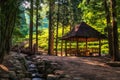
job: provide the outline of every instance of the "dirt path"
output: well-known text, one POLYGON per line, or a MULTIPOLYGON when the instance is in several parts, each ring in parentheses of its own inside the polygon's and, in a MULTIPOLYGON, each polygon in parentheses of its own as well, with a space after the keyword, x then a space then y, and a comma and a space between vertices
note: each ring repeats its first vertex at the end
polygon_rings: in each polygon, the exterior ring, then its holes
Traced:
POLYGON ((64 57, 48 56, 43 56, 43 58, 59 63, 62 69, 66 75, 66 78, 62 79, 63 80, 120 80, 120 67, 111 67, 109 66, 104 63, 104 59, 96 57, 64 57))

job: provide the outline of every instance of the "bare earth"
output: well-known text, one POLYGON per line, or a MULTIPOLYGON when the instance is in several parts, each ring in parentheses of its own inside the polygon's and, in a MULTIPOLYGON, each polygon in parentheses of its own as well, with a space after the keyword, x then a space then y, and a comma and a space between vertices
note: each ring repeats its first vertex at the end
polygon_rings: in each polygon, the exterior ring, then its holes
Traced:
POLYGON ((41 56, 45 59, 46 59, 59 63, 59 67, 60 65, 62 69, 65 74, 65 78, 62 78, 62 80, 120 80, 120 67, 111 67, 107 65, 106 65, 104 61, 108 60, 107 59, 99 57, 66 57, 50 56, 41 56))

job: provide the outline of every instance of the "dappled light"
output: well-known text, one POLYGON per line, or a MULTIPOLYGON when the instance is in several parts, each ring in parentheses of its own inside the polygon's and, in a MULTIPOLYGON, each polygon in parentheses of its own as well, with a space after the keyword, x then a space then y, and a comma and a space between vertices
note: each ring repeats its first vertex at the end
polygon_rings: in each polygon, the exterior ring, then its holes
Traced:
POLYGON ((79 58, 75 56, 73 56, 69 58, 75 59, 73 58, 79 58))
POLYGON ((0 64, 0 69, 2 69, 4 71, 8 72, 9 70, 7 67, 2 64, 0 64))
POLYGON ((84 63, 96 66, 106 67, 110 67, 104 63, 101 63, 97 61, 93 61, 84 59, 85 60, 82 60, 84 63))
POLYGON ((0 80, 119 80, 120 78, 120 14, 119 16, 120 8, 120 0, 0 0, 0 80))

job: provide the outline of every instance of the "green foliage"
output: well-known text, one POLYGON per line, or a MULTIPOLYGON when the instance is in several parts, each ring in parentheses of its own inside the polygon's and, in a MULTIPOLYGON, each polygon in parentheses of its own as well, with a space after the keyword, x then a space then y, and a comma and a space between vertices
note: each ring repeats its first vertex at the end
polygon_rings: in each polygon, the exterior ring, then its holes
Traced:
POLYGON ((13 31, 12 40, 12 45, 15 45, 25 40, 25 36, 23 34, 20 29, 20 27, 15 27, 13 31))
POLYGON ((17 22, 18 15, 20 10, 19 9, 20 3, 21 5, 22 0, 18 1, 20 0, 1 0, 3 1, 0 0, 0 62, 1 64, 3 60, 6 53, 9 53, 11 44, 9 43, 11 43, 11 39, 13 31, 14 28, 17 22))
MULTIPOLYGON (((98 30, 100 32, 105 33, 106 27, 106 16, 103 4, 103 0, 64 0, 60 0, 60 9, 59 13, 60 15, 59 19, 58 42, 58 50, 60 50, 61 46, 61 40, 59 39, 62 35, 62 28, 64 25, 65 30, 64 34, 68 32, 71 25, 72 27, 82 21, 86 22, 87 23, 91 26, 98 30)), ((43 0, 42 5, 39 9, 39 42, 38 40, 40 48, 48 49, 48 28, 45 29, 42 27, 46 25, 44 24, 50 25, 48 24, 49 8, 49 1, 45 0, 43 0), (44 29, 41 29, 42 28, 44 29)), ((58 10, 58 4, 54 2, 56 1, 54 0, 50 0, 55 4, 53 4, 52 18, 52 27, 54 31, 54 38, 56 38, 56 29, 58 10)), ((26 22, 27 26, 22 23, 20 31, 21 30, 23 32, 22 34, 26 35, 26 38, 28 38, 28 36, 27 34, 29 30, 29 9, 26 9, 25 12, 25 16, 27 13, 27 17, 23 20, 23 23, 26 19, 26 22)), ((14 39, 16 36, 16 40, 15 38, 14 41, 18 41, 22 40, 21 37, 23 37, 19 31, 19 29, 16 29, 16 33, 14 35, 14 39)), ((120 1, 118 0, 117 1, 117 5, 118 15, 117 20, 118 18, 118 27, 120 26, 119 19, 120 21, 120 14, 119 16, 120 9, 119 5, 120 1)), ((107 53, 108 51, 108 45, 102 45, 102 49, 103 49, 102 53, 107 53)), ((33 40, 35 44, 35 36, 36 38, 35 31, 35 20, 36 22, 35 13, 33 18, 34 24, 34 34, 33 36, 34 40, 33 40)), ((89 47, 99 47, 95 45, 99 43, 93 42, 95 43, 89 44, 88 48, 89 47)), ((81 43, 81 46, 79 47, 85 47, 85 43, 81 43)), ((74 46, 72 47, 76 47, 76 43, 73 43, 74 46)), ((35 12, 35 5, 34 7, 34 14, 35 12)), ((119 34, 120 32, 120 31, 118 28, 119 34)))
POLYGON ((82 17, 83 21, 87 22, 89 24, 95 28, 97 28, 95 29, 101 28, 100 31, 101 32, 105 33, 104 32, 104 29, 106 26, 105 13, 103 4, 103 0, 96 0, 98 1, 94 0, 90 0, 88 4, 86 1, 88 0, 84 0, 79 4, 79 8, 82 10, 82 14, 83 16, 82 17))
POLYGON ((38 44, 41 48, 48 49, 48 30, 46 29, 44 29, 40 35, 39 33, 38 39, 39 37, 38 44))
MULTIPOLYGON (((41 29, 43 30, 39 31, 38 36, 38 45, 39 47, 44 49, 47 50, 48 48, 48 29, 41 29)), ((34 32, 33 37, 33 45, 35 42, 36 34, 34 32)), ((24 38, 28 39, 29 37, 29 35, 25 35, 27 36, 24 38)))

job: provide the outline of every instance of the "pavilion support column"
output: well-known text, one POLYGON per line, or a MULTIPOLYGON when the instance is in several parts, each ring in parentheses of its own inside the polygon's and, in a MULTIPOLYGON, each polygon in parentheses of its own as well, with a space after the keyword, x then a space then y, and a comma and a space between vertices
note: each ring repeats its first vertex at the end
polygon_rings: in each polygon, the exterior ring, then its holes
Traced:
POLYGON ((78 52, 79 48, 78 39, 76 45, 77 53, 75 55, 76 57, 79 53, 79 50, 78 52))
POLYGON ((88 56, 89 55, 88 52, 88 41, 86 37, 86 46, 85 55, 88 56))
POLYGON ((87 37, 86 40, 86 52, 88 47, 87 37))
POLYGON ((101 56, 101 39, 99 39, 99 56, 101 56))
POLYGON ((69 43, 70 52, 71 54, 71 39, 69 43))
POLYGON ((62 39, 61 44, 61 56, 63 56, 63 43, 64 43, 62 39))
POLYGON ((65 56, 67 56, 67 41, 65 41, 65 56))

